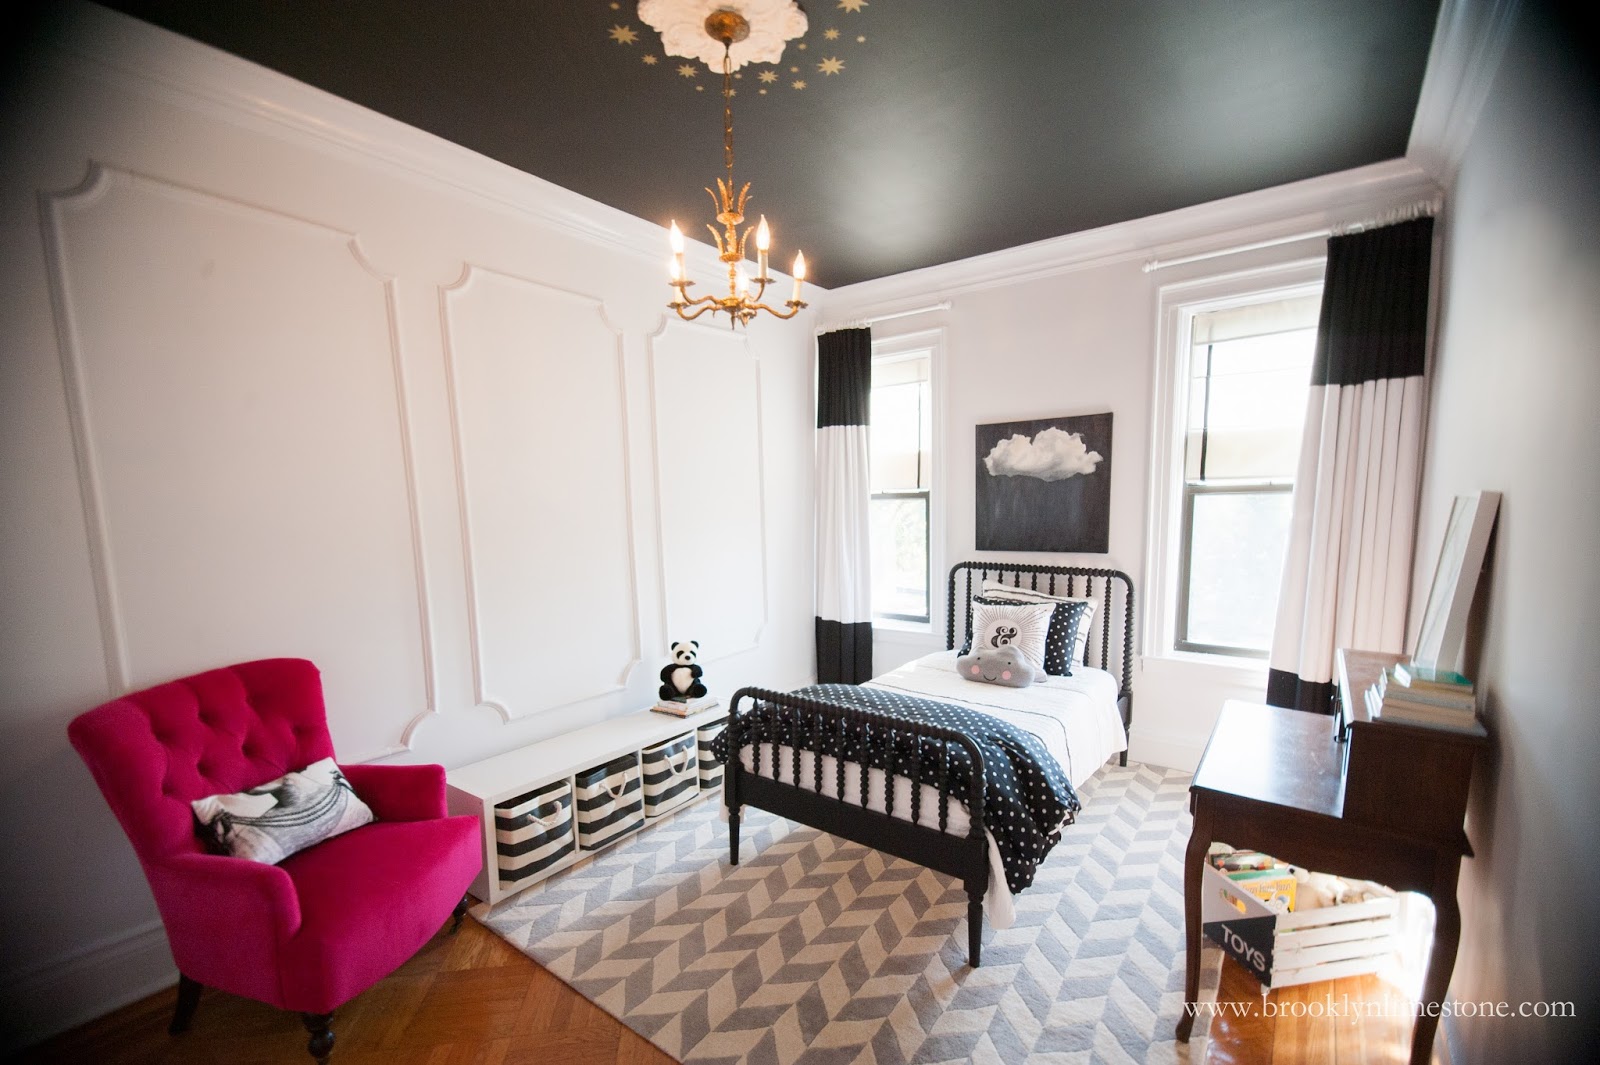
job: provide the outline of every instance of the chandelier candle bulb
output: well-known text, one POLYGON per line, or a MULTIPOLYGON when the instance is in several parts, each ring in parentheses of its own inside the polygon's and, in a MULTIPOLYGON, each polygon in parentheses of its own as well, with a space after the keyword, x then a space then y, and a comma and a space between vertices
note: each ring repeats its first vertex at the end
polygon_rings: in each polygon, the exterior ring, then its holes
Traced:
POLYGON ((806 274, 806 264, 802 252, 797 252, 793 269, 794 287, 791 303, 799 303, 802 285, 806 274))
POLYGON ((670 225, 669 243, 674 256, 673 280, 678 282, 685 277, 684 258, 684 238, 674 219, 670 225))
POLYGON ((768 255, 770 244, 770 230, 764 215, 760 219, 756 234, 759 263, 759 275, 762 279, 766 279, 768 275, 768 255))

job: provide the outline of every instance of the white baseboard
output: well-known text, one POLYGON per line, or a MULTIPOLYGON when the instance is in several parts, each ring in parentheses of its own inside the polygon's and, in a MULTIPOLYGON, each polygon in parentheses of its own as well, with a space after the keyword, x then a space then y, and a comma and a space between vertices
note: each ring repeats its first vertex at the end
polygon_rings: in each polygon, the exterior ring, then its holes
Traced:
POLYGON ((89 944, 63 957, 12 975, 0 991, 0 1011, 6 1019, 0 1033, 0 1053, 9 1053, 34 1044, 175 984, 178 976, 162 922, 153 920, 124 933, 89 944))
POLYGON ((1142 732, 1136 725, 1130 735, 1129 760, 1194 773, 1205 747, 1206 737, 1187 737, 1142 732))

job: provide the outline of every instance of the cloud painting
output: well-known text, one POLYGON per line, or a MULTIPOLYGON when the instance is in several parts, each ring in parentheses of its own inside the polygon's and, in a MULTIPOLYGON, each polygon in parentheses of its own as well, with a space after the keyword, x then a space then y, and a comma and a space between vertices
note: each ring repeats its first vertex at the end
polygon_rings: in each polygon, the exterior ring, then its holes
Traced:
POLYGON ((983 461, 990 476, 1019 476, 1034 477, 1047 482, 1061 480, 1080 474, 1092 474, 1103 457, 1099 452, 1088 450, 1079 433, 1069 433, 1052 425, 1030 439, 1022 434, 1015 434, 997 443, 983 461))
POLYGON ((976 427, 975 545, 978 550, 1065 553, 1106 553, 1109 548, 1109 520, 1112 413, 980 425, 976 427))

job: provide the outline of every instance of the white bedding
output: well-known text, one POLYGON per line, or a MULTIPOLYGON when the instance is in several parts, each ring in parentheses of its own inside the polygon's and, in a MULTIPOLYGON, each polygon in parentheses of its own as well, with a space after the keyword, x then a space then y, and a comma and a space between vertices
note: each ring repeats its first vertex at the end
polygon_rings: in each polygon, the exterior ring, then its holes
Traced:
MULTIPOLYGON (((1126 749, 1126 738, 1116 704, 1117 682, 1109 673, 1077 664, 1071 677, 1047 676, 1028 688, 1013 688, 964 680, 956 671, 954 650, 932 653, 870 681, 869 685, 968 707, 1004 720, 1039 737, 1077 788, 1108 759, 1126 749)), ((984 904, 990 924, 999 929, 1009 928, 1015 921, 1014 901, 1008 889, 998 850, 991 835, 988 846, 991 874, 984 904)), ((937 829, 939 818, 938 793, 925 783, 917 823, 937 829)), ((895 776, 894 817, 911 821, 911 782, 895 776)), ((946 831, 964 837, 971 823, 965 802, 951 801, 946 831)), ((822 794, 836 796, 837 766, 832 756, 822 756, 822 794)), ((869 770, 870 809, 883 812, 883 771, 869 770)), ((854 803, 859 792, 860 766, 845 762, 845 797, 854 803)), ((776 755, 780 779, 792 783, 793 751, 781 744, 776 755)), ((800 786, 812 788, 812 756, 801 756, 800 786)), ((772 776, 773 757, 770 750, 762 755, 763 776, 772 776)), ((752 747, 741 750, 741 761, 746 771, 752 771, 752 747)))

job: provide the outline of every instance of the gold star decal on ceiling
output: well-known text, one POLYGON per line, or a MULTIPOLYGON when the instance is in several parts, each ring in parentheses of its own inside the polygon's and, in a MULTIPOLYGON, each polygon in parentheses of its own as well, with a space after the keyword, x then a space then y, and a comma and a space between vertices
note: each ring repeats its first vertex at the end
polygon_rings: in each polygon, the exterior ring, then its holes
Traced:
POLYGON ((825 30, 823 35, 826 40, 835 40, 839 38, 840 32, 835 28, 830 28, 825 30))
POLYGON ((657 56, 648 53, 642 56, 643 63, 647 65, 653 66, 657 64, 658 60, 657 56))
POLYGON ((839 0, 838 4, 838 8, 850 13, 860 13, 863 7, 868 6, 867 0, 839 0))
POLYGON ((827 58, 818 65, 818 70, 825 75, 831 76, 840 73, 844 68, 844 62, 837 58, 827 58))
POLYGON ((770 84, 778 80, 778 75, 776 71, 769 70, 758 73, 758 77, 760 81, 766 84, 770 84))
POLYGON ((792 87, 796 90, 803 90, 808 86, 805 80, 795 80, 792 87))
POLYGON ((608 32, 608 36, 617 43, 631 45, 637 41, 637 33, 630 27, 615 24, 608 32))
POLYGON ((681 64, 676 68, 679 75, 686 78, 694 78, 697 74, 697 68, 690 64, 681 64))
POLYGON ((807 45, 804 41, 800 41, 796 46, 798 50, 806 50, 807 45))

